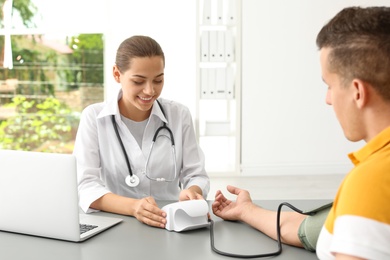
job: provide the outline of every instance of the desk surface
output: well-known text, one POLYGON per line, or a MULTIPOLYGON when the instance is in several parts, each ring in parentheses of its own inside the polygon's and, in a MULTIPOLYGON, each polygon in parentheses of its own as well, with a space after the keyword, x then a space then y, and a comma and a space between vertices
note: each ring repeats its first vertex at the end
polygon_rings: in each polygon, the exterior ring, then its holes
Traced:
MULTIPOLYGON (((232 258, 220 255, 212 251, 210 245, 210 228, 204 228, 180 233, 170 232, 164 229, 154 228, 141 223, 133 217, 120 216, 125 221, 81 243, 77 243, 5 232, 0 232, 0 259, 22 260, 29 259, 50 260, 54 259, 58 260, 67 259, 77 260, 122 259, 184 259, 188 260, 197 259, 232 259, 232 258)), ((215 221, 214 230, 215 245, 219 250, 239 254, 257 254, 273 252, 277 249, 277 243, 260 232, 242 223, 224 221, 213 215, 210 209, 211 218, 215 221)), ((299 248, 284 245, 282 254, 273 258, 278 259, 317 259, 315 254, 299 248)), ((330 200, 287 200, 292 204, 301 209, 306 210, 328 202, 330 200)), ((255 203, 265 208, 276 210, 281 201, 277 200, 270 201, 255 201, 255 203)), ((93 214, 105 216, 118 216, 110 213, 101 212, 93 214)), ((168 202, 157 202, 161 207, 168 202)), ((282 210, 289 210, 285 206, 282 210)))

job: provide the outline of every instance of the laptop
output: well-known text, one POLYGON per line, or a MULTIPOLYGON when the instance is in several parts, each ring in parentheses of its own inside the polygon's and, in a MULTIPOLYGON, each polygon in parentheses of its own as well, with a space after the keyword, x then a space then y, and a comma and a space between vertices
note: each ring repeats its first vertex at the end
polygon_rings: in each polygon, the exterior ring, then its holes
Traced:
POLYGON ((121 218, 99 216, 91 214, 84 214, 79 211, 78 198, 76 158, 70 154, 61 154, 23 151, 7 150, 0 150, 0 231, 4 231, 77 242, 83 241, 121 222, 121 218))

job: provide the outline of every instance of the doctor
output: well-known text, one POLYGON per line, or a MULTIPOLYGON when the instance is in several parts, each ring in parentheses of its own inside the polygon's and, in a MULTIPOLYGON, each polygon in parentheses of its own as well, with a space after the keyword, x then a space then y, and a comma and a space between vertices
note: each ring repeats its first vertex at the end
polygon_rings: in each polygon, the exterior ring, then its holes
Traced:
POLYGON ((133 216, 141 222, 151 226, 165 228, 166 214, 158 206, 154 200, 185 200, 202 199, 207 196, 210 184, 204 168, 204 156, 197 143, 190 113, 186 106, 159 97, 163 89, 165 58, 159 43, 147 36, 133 36, 123 41, 117 51, 115 64, 113 68, 113 76, 116 82, 121 84, 121 88, 115 98, 106 102, 94 104, 86 107, 82 113, 74 148, 74 154, 77 158, 79 197, 80 206, 84 212, 92 212, 98 210, 133 216), (156 134, 156 141, 152 141, 156 134))

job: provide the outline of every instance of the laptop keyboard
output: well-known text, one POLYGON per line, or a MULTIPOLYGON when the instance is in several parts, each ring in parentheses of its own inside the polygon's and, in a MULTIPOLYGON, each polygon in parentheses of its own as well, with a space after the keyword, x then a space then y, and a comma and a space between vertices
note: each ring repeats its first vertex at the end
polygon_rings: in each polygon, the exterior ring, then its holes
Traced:
POLYGON ((98 226, 86 224, 79 224, 80 226, 80 234, 82 234, 93 229, 98 227, 98 226))

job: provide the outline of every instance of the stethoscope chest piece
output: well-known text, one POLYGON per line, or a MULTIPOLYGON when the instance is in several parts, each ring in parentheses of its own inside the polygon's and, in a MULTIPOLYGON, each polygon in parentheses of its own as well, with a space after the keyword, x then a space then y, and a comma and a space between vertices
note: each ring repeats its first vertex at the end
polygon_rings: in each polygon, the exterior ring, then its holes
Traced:
POLYGON ((130 176, 129 174, 125 179, 125 183, 130 187, 135 187, 139 185, 140 181, 138 177, 139 176, 134 175, 130 176))

